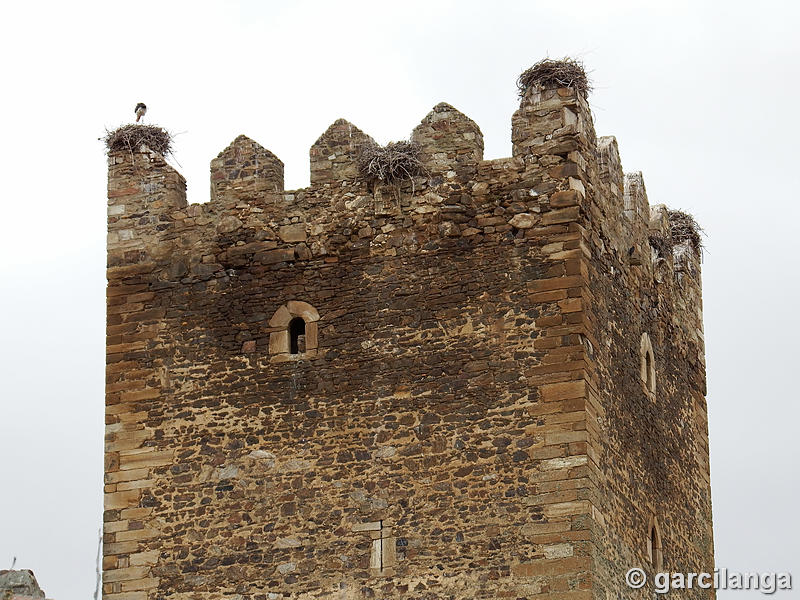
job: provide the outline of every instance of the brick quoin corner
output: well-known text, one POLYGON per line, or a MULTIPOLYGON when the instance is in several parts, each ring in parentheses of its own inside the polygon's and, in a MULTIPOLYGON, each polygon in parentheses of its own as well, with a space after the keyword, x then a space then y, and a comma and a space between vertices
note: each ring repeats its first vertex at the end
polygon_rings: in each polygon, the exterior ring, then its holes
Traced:
MULTIPOLYGON (((699 249, 688 240, 662 248, 650 240, 672 239, 669 213, 663 205, 649 206, 641 173, 623 174, 616 139, 596 136, 585 94, 571 88, 534 86, 526 90, 512 119, 513 157, 483 161, 483 134, 473 121, 448 104, 438 104, 411 133, 426 173, 396 184, 363 181, 358 168, 359 147, 372 139, 346 120, 335 121, 310 149, 311 184, 303 189, 284 191, 282 161, 251 139, 240 135, 211 164, 211 200, 187 206, 183 177, 147 147, 109 153, 107 348, 103 597, 108 600, 439 599, 618 600, 651 598, 653 590, 626 588, 626 570, 714 571, 699 249)), ((713 590, 682 590, 681 598, 714 598, 713 590)))

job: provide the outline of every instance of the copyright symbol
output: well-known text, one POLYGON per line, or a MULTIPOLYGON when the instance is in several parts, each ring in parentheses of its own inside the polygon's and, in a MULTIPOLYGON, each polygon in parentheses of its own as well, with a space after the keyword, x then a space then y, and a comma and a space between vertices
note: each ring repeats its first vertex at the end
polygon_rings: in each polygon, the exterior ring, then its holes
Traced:
POLYGON ((626 574, 626 583, 630 588, 637 589, 641 588, 645 585, 647 577, 644 571, 640 568, 631 568, 626 574))

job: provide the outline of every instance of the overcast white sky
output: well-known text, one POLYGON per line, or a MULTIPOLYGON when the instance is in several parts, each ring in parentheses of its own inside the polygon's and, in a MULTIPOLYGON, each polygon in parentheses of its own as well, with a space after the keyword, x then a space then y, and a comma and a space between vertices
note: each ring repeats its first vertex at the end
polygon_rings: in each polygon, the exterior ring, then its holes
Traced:
MULTIPOLYGON (((137 2, 7 2, 0 11, 0 117, 0 228, 0 567, 33 568, 48 596, 60 600, 88 599, 93 592, 97 530, 102 518, 102 484, 106 167, 99 135, 131 118, 136 101, 148 103, 148 119, 177 133, 176 152, 193 203, 208 200, 208 162, 237 135, 244 132, 277 154, 286 164, 286 189, 308 185, 308 148, 334 119, 346 117, 381 142, 404 138, 437 101, 448 101, 474 119, 485 133, 486 159, 510 155, 510 117, 516 105, 515 79, 522 70, 546 55, 583 57, 596 84, 591 99, 598 135, 617 135, 625 170, 643 170, 650 200, 693 212, 708 232, 704 276, 713 491, 717 564, 735 570, 792 570, 800 587, 797 428, 800 421, 796 384, 798 285, 798 88, 800 4, 793 2, 492 1, 356 2, 137 2)), ((759 593, 719 592, 720 600, 758 598, 759 593)))

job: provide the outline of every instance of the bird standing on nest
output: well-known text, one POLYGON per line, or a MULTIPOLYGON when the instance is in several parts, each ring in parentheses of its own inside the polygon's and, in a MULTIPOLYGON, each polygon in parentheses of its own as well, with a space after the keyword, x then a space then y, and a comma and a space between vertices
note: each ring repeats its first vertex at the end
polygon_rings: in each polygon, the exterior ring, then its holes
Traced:
POLYGON ((142 117, 146 114, 147 108, 145 104, 140 102, 135 106, 136 122, 138 123, 142 117))

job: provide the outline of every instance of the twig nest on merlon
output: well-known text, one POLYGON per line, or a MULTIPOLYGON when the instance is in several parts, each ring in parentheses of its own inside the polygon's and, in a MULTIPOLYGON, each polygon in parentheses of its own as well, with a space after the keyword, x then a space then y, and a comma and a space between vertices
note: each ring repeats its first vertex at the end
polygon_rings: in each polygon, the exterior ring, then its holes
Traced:
POLYGON ((702 229, 691 214, 678 210, 668 210, 668 217, 670 225, 673 246, 681 244, 688 241, 696 252, 702 248, 702 242, 701 235, 702 229))
POLYGON ((561 87, 575 89, 585 97, 592 89, 582 61, 566 57, 559 60, 545 58, 523 72, 519 77, 517 83, 520 98, 524 97, 527 91, 533 86, 544 87, 561 87))
POLYGON ((417 143, 407 141, 389 142, 386 146, 381 146, 376 143, 366 143, 359 148, 358 161, 359 176, 364 180, 373 183, 377 182, 395 184, 410 180, 416 176, 425 175, 425 169, 419 158, 420 148, 417 143))
POLYGON ((107 131, 104 140, 108 152, 123 151, 136 153, 143 144, 151 150, 166 156, 172 152, 172 136, 168 131, 158 126, 148 125, 128 124, 111 131, 107 131))
POLYGON ((665 258, 669 254, 674 253, 677 247, 687 244, 696 251, 700 251, 703 247, 701 237, 702 229, 691 214, 678 210, 667 210, 670 228, 669 237, 665 236, 659 232, 650 233, 649 244, 656 251, 659 258, 665 258))

